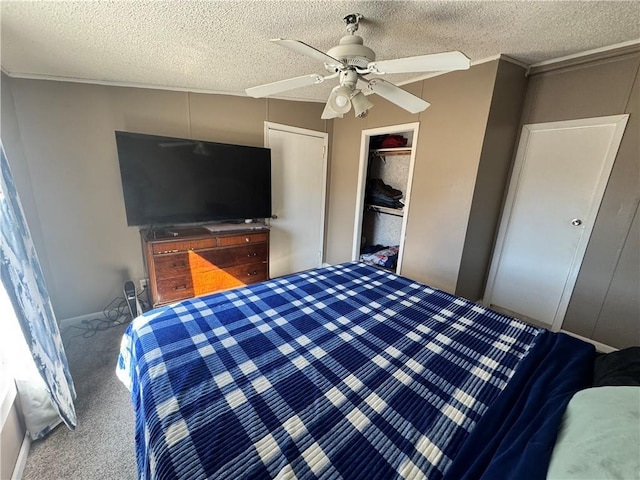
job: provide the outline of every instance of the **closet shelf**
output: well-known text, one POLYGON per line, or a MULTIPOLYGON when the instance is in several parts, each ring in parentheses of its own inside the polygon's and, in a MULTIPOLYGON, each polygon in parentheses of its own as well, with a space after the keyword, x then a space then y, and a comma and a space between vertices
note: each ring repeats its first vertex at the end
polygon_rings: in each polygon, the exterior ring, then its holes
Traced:
POLYGON ((398 209, 369 204, 366 205, 369 210, 381 213, 386 214, 402 217, 404 215, 404 211, 402 209, 398 209))
POLYGON ((393 148, 388 148, 374 149, 370 150, 370 153, 381 156, 409 155, 410 155, 412 151, 412 147, 397 147, 393 148))

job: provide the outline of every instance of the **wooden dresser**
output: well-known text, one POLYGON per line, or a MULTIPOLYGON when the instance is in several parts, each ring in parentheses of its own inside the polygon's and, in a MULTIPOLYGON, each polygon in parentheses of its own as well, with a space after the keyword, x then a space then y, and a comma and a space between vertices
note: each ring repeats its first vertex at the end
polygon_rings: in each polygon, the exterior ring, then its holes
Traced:
POLYGON ((267 228, 210 233, 206 228, 193 228, 179 228, 157 231, 141 230, 142 243, 149 284, 151 302, 154 307, 168 303, 262 281, 268 279, 269 251, 269 232, 267 228))

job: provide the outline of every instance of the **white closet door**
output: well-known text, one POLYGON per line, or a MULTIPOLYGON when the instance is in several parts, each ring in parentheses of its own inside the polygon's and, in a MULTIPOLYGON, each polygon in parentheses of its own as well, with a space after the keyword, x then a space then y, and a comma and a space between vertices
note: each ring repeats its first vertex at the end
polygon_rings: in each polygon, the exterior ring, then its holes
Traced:
POLYGON ((307 130, 270 123, 265 124, 265 146, 271 148, 272 156, 272 210, 276 218, 271 221, 270 245, 270 274, 272 278, 321 266, 323 256, 326 180, 327 168, 326 155, 327 137, 326 133, 307 130))
POLYGON ((485 296, 485 302, 560 329, 567 307, 628 116, 627 115, 540 124, 524 126, 515 164, 485 296))

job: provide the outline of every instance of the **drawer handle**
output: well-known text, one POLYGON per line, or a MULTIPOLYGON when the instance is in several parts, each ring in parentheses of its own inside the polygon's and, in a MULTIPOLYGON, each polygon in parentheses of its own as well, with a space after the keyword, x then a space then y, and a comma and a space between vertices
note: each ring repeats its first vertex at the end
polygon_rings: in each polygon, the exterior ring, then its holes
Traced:
POLYGON ((186 267, 186 263, 184 262, 180 263, 181 264, 176 263, 172 264, 172 268, 179 268, 186 267))
POLYGON ((250 238, 249 237, 245 237, 245 240, 247 243, 250 242, 250 238))
POLYGON ((163 254, 176 253, 180 251, 177 249, 173 249, 175 250, 166 250, 159 253, 163 254))
POLYGON ((187 289, 187 285, 179 285, 181 286, 177 286, 173 287, 173 290, 176 291, 180 291, 185 290, 187 289))
POLYGON ((247 257, 255 257, 257 256, 257 252, 252 252, 254 253, 247 254, 247 257))
POLYGON ((258 274, 258 272, 256 271, 252 271, 254 272, 250 272, 246 275, 248 276, 251 277, 249 276, 254 276, 258 274))

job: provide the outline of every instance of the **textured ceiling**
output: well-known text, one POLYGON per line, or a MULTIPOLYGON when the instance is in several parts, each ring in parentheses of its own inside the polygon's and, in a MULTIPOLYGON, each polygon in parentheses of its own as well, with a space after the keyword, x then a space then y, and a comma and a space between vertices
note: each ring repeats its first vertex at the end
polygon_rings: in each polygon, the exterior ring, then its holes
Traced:
MULTIPOLYGON (((243 94, 245 88, 310 73, 326 73, 318 62, 270 43, 268 39, 280 37, 301 40, 325 52, 346 33, 342 17, 349 13, 361 13, 365 17, 358 32, 380 60, 460 49, 475 62, 503 53, 528 65, 640 38, 640 1, 342 1, 133 1, 56 1, 16 2, 3 0, 0 4, 1 26, 1 62, 3 70, 12 76, 68 79, 235 94, 243 94)), ((324 101, 334 82, 291 91, 279 97, 324 101)), ((397 83, 404 83, 418 76, 405 74, 384 77, 397 83)))

